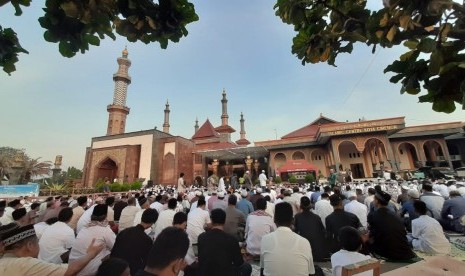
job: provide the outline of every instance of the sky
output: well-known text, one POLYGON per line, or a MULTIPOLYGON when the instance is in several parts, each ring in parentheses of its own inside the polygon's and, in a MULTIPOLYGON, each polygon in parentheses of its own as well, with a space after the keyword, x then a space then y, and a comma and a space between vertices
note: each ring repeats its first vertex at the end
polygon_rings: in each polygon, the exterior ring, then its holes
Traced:
POLYGON ((240 112, 244 113, 247 140, 253 141, 273 140, 308 124, 321 114, 338 121, 357 121, 362 117, 368 120, 404 116, 407 125, 417 125, 464 120, 465 111, 459 108, 451 114, 433 112, 429 103, 418 103, 418 96, 400 95, 400 85, 389 83, 390 76, 383 73, 384 68, 404 52, 404 48, 380 49, 374 55, 366 45, 357 46, 351 55, 340 55, 336 61, 337 68, 324 63, 303 65, 291 52, 292 39, 295 35, 293 28, 283 23, 275 14, 273 7, 276 1, 260 0, 194 0, 194 4, 200 20, 187 26, 189 34, 178 43, 169 43, 168 49, 161 49, 158 44, 129 43, 124 37, 102 39, 100 47, 92 46, 89 51, 71 58, 61 57, 57 44, 45 42, 42 30, 37 20, 42 14, 43 1, 32 1, 31 7, 25 8, 22 16, 15 18, 13 6, 5 6, 0 9, 0 23, 4 28, 11 27, 16 31, 22 45, 30 53, 20 55, 17 70, 10 76, 0 71, 0 116, 2 123, 0 130, 0 145, 25 149, 30 156, 44 160, 54 161, 56 155, 63 155, 63 168, 70 166, 83 167, 86 147, 90 146, 91 138, 105 135, 108 117, 106 106, 112 102, 114 85, 112 76, 118 69, 116 61, 126 45, 132 65, 129 71, 132 81, 128 89, 127 106, 131 108, 126 125, 126 132, 157 128, 162 129, 164 107, 168 99, 170 104, 170 133, 189 138, 193 135, 196 116, 201 125, 208 117, 215 127, 221 124, 221 92, 226 89, 228 100, 229 124, 236 129, 232 140, 239 140, 240 112))

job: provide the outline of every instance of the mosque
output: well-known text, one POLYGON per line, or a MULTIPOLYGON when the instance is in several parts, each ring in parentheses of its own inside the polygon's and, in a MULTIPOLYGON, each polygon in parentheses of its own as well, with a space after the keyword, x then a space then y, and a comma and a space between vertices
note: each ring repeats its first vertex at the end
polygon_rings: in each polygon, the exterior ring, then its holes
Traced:
POLYGON ((86 149, 83 181, 85 186, 92 186, 100 179, 116 179, 121 182, 132 182, 138 178, 146 182, 150 180, 157 184, 171 185, 175 184, 180 173, 183 172, 187 183, 197 182, 202 184, 209 175, 229 176, 235 173, 240 176, 246 171, 250 171, 255 178, 264 169, 268 176, 280 175, 286 177, 290 174, 301 176, 309 172, 324 176, 328 176, 330 168, 336 171, 351 171, 354 178, 365 178, 372 177, 382 170, 412 170, 424 166, 440 166, 456 168, 465 166, 465 123, 455 122, 415 126, 406 126, 404 117, 389 118, 374 120, 360 120, 356 122, 339 122, 322 115, 303 127, 283 136, 279 139, 266 141, 256 141, 252 147, 246 136, 244 115, 240 114, 240 140, 232 141, 231 134, 237 131, 230 125, 227 109, 228 101, 226 91, 222 92, 221 104, 222 110, 220 126, 214 127, 208 118, 200 127, 196 119, 193 136, 188 138, 171 134, 169 118, 170 112, 168 101, 165 106, 163 130, 151 129, 125 133, 126 119, 130 112, 130 108, 126 106, 127 89, 132 80, 128 73, 131 64, 126 48, 118 59, 118 71, 112 76, 115 84, 113 102, 107 106, 108 116, 107 132, 105 136, 91 138, 91 146, 86 149))

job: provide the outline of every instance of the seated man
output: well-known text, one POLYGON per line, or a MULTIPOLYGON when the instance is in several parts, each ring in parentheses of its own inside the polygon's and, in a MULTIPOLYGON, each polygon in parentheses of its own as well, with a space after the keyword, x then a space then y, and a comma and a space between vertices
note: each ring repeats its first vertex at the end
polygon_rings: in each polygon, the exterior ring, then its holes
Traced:
POLYGON ((266 200, 262 197, 257 200, 256 204, 257 210, 249 214, 247 218, 245 230, 246 236, 246 248, 247 252, 253 256, 257 256, 260 255, 260 245, 262 237, 267 234, 272 232, 277 228, 272 218, 269 214, 265 212, 266 208, 266 200))
MULTIPOLYGON (((348 265, 367 260, 371 258, 369 255, 364 255, 358 252, 362 246, 362 240, 358 230, 350 226, 346 226, 341 228, 339 233, 339 237, 342 249, 335 253, 331 257, 331 261, 333 276, 341 276, 342 271, 342 267, 348 265)), ((373 271, 368 271, 356 275, 360 276, 369 276, 373 275, 373 271)))
POLYGON ((362 226, 357 216, 351 213, 344 211, 342 195, 334 194, 330 196, 330 203, 334 209, 333 213, 326 217, 326 221, 327 239, 328 239, 330 252, 334 253, 341 249, 339 242, 338 234, 340 229, 345 226, 350 226, 357 229, 362 226))
POLYGON ((211 230, 199 235, 198 241, 199 268, 200 272, 199 275, 250 275, 252 271, 251 265, 245 262, 244 261, 238 242, 235 237, 224 232, 224 226, 226 218, 226 213, 221 209, 213 209, 211 213, 211 219, 212 225, 211 230))
POLYGON ((189 247, 189 238, 184 230, 173 227, 168 227, 161 232, 156 239, 147 257, 147 262, 144 270, 137 273, 136 276, 163 275, 177 275, 185 268, 186 264, 183 257, 185 256, 189 247))
POLYGON ((304 238, 295 233, 290 229, 293 222, 293 207, 287 202, 277 203, 275 210, 275 214, 274 221, 278 227, 276 231, 266 235, 262 238, 261 245, 261 251, 260 266, 264 275, 305 275, 314 274, 315 271, 310 243, 304 238))
POLYGON ((0 231, 1 235, 0 240, 4 247, 4 254, 0 260, 0 275, 66 275, 75 275, 79 272, 102 251, 104 245, 95 245, 95 240, 94 238, 88 247, 85 254, 73 263, 68 265, 64 264, 56 264, 50 263, 37 259, 39 248, 38 240, 35 233, 33 225, 29 225, 21 227, 13 224, 10 224, 0 227, 0 231))
POLYGON ((377 210, 369 214, 368 218, 370 243, 369 245, 370 251, 385 258, 396 261, 408 261, 416 257, 416 256, 408 245, 405 228, 401 219, 397 214, 393 212, 387 207, 391 198, 390 195, 383 191, 378 191, 376 194, 373 202, 377 210))
POLYGON ((412 221, 412 238, 411 242, 413 249, 427 253, 434 254, 447 254, 450 252, 451 248, 449 241, 447 240, 445 236, 442 228, 438 221, 426 215, 427 211, 426 204, 421 201, 417 200, 413 202, 415 210, 415 212, 420 216, 412 221))
POLYGON ((312 249, 312 254, 315 261, 323 262, 330 256, 327 243, 325 242, 326 232, 321 219, 319 216, 310 211, 311 204, 310 200, 307 196, 303 196, 300 200, 300 209, 303 211, 295 216, 294 229, 295 232, 309 241, 312 249))
POLYGON ((450 191, 450 198, 444 202, 441 214, 441 219, 440 221, 445 230, 448 230, 460 233, 464 233, 464 227, 461 223, 460 220, 462 216, 465 216, 465 198, 462 197, 458 191, 450 191))

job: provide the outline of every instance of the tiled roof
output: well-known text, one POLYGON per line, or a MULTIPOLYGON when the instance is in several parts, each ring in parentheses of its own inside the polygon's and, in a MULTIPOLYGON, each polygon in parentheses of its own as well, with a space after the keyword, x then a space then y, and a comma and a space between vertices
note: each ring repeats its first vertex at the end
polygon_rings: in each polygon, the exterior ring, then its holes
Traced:
POLYGON ((220 136, 218 132, 216 132, 213 126, 210 122, 208 118, 205 122, 199 129, 192 137, 192 139, 198 139, 213 138, 217 137, 216 138, 220 136))
POLYGON ((286 135, 281 137, 281 139, 285 139, 301 137, 308 136, 315 136, 317 133, 319 129, 319 125, 314 125, 310 124, 306 126, 305 126, 290 133, 286 135))
POLYGON ((217 142, 215 143, 210 143, 200 144, 196 144, 194 148, 194 151, 213 150, 227 149, 232 148, 238 147, 238 145, 234 143, 230 142, 217 142))
POLYGON ((241 145, 249 145, 250 143, 251 142, 246 139, 241 139, 239 140, 238 141, 237 139, 236 144, 241 145))
POLYGON ((231 126, 227 125, 224 125, 226 126, 221 125, 221 126, 215 128, 214 130, 218 132, 219 133, 231 133, 235 132, 235 128, 234 130, 231 126))

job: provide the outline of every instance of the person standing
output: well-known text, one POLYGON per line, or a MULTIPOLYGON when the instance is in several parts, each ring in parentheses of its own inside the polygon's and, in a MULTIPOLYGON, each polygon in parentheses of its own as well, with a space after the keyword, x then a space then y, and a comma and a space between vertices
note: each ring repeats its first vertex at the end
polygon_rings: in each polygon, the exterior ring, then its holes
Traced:
POLYGON ((142 216, 141 223, 133 227, 126 228, 118 234, 111 252, 111 258, 119 258, 128 262, 131 275, 135 275, 139 270, 144 268, 147 260, 147 258, 153 243, 152 239, 143 231, 150 228, 157 220, 159 216, 157 211, 151 208, 144 210, 142 216))
POLYGON ((225 192, 226 190, 225 182, 224 177, 223 175, 222 177, 220 177, 218 185, 218 192, 225 192))
POLYGON ((334 169, 330 169, 329 183, 332 190, 336 184, 337 180, 337 175, 334 171, 334 169))
POLYGON ((178 194, 184 194, 186 192, 186 188, 184 180, 184 172, 183 174, 181 171, 180 176, 177 183, 178 184, 177 187, 178 194))
POLYGON ((253 186, 252 180, 250 175, 250 171, 246 171, 244 175, 244 185, 246 189, 251 189, 253 186))
POLYGON ((293 218, 293 210, 291 205, 287 202, 277 203, 275 210, 275 215, 274 220, 278 228, 273 232, 264 236, 261 241, 260 266, 264 275, 284 275, 307 276, 315 273, 312 251, 308 240, 295 233, 291 229, 293 218))
POLYGON ((224 226, 226 219, 226 213, 220 209, 214 209, 211 213, 212 227, 210 231, 200 234, 198 238, 199 266, 200 275, 211 276, 218 275, 232 276, 241 275, 251 275, 252 269, 250 264, 244 262, 238 242, 234 237, 224 232, 224 226))
POLYGON ((265 173, 265 170, 262 170, 260 176, 259 174, 259 179, 260 185, 263 190, 267 189, 266 188, 267 177, 265 173))
POLYGON ((238 189, 238 179, 236 174, 234 173, 231 178, 231 185, 234 190, 238 189))

